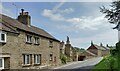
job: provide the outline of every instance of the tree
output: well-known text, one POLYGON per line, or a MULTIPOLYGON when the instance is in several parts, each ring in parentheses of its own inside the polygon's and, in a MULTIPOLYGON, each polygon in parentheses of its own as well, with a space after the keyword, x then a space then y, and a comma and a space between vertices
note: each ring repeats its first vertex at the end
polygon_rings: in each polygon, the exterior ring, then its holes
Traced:
POLYGON ((118 29, 118 25, 120 24, 120 1, 115 1, 113 2, 112 2, 110 6, 112 7, 110 9, 106 9, 104 6, 100 7, 100 13, 101 11, 104 15, 105 13, 105 19, 106 17, 111 24, 115 24, 117 26, 112 29, 118 29))
MULTIPOLYGON (((120 0, 119 0, 117 1, 112 2, 111 6, 110 4, 111 8, 110 9, 106 9, 103 5, 103 7, 100 7, 100 13, 101 11, 104 15, 105 13, 105 19, 106 17, 111 24, 115 24, 117 26, 112 29, 117 29, 119 33, 120 33, 120 0)), ((119 42, 117 43, 116 44, 116 49, 112 50, 112 54, 115 55, 117 55, 117 60, 118 60, 117 64, 118 62, 118 71, 120 71, 120 38, 120 34, 118 36, 119 38, 119 42)), ((112 61, 111 66, 110 65, 111 69, 113 71, 112 66, 111 68, 112 65, 113 63, 112 61)))

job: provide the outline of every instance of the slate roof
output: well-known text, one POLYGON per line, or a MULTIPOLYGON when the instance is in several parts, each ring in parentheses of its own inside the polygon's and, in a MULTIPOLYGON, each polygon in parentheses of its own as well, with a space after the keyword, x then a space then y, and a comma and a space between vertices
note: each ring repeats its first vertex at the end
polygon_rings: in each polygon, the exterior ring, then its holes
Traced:
POLYGON ((84 52, 91 54, 89 55, 97 56, 97 55, 87 50, 84 52))
POLYGON ((95 43, 94 46, 98 49, 102 50, 106 50, 104 47, 96 45, 95 43))
POLYGON ((17 20, 10 17, 6 16, 2 14, 0 14, 0 19, 2 19, 1 24, 2 22, 2 30, 8 31, 16 33, 19 33, 18 29, 23 31, 28 32, 42 36, 47 38, 55 40, 61 42, 55 38, 44 30, 40 28, 38 28, 34 26, 30 25, 32 26, 28 26, 18 21, 17 20))
POLYGON ((109 47, 101 46, 107 50, 111 50, 110 49, 109 47))
POLYGON ((93 56, 97 56, 97 55, 87 50, 83 52, 82 51, 81 55, 86 55, 86 53, 92 55, 93 56))
POLYGON ((95 44, 93 44, 97 49, 104 50, 110 50, 110 48, 108 47, 103 46, 99 46, 95 44))

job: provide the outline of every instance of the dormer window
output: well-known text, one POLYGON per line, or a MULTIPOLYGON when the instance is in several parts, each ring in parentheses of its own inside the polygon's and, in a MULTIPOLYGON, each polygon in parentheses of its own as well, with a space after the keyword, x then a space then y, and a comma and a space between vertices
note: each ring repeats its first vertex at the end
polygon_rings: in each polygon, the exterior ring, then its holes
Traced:
POLYGON ((26 35, 26 42, 28 43, 32 43, 32 36, 30 35, 26 35))
POLYGON ((34 37, 34 42, 35 44, 39 44, 39 37, 34 37))
POLYGON ((6 41, 6 33, 0 32, 0 42, 5 43, 6 41))

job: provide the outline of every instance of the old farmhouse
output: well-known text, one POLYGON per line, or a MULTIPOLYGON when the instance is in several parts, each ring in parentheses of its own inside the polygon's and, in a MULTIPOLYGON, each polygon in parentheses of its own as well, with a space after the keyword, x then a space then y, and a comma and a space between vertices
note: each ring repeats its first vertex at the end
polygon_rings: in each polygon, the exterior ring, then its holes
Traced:
POLYGON ((39 69, 43 67, 54 66, 56 66, 60 64, 59 54, 60 50, 59 51, 60 41, 55 38, 47 32, 44 30, 37 27, 31 25, 31 17, 28 12, 24 12, 23 8, 22 11, 18 17, 16 18, 18 19, 14 19, 5 15, 0 14, 0 69, 39 69))
MULTIPOLYGON (((91 40, 91 44, 87 50, 88 51, 94 54, 94 56, 105 56, 109 54, 110 52, 110 48, 108 47, 103 46, 101 42, 100 45, 98 45, 94 44, 91 40)), ((89 57, 88 56, 88 58, 89 58, 89 57)))

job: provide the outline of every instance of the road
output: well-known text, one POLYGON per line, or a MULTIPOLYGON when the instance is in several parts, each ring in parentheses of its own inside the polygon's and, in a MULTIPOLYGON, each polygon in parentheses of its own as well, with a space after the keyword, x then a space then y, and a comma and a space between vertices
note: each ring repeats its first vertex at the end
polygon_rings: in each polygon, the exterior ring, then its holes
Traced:
POLYGON ((98 57, 94 58, 83 61, 74 62, 70 64, 66 65, 56 68, 57 69, 64 69, 62 70, 66 69, 65 70, 69 69, 69 71, 72 71, 70 70, 75 71, 88 71, 95 65, 100 62, 103 58, 104 57, 98 57))

